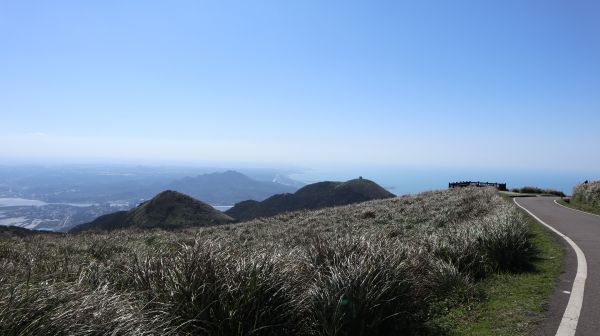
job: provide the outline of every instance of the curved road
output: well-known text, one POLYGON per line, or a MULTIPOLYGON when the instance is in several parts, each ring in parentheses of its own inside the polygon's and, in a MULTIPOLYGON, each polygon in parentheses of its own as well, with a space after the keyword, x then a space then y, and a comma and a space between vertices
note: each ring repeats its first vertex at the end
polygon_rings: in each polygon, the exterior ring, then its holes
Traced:
POLYGON ((593 215, 581 212, 558 205, 554 202, 555 198, 545 197, 515 198, 516 203, 524 208, 545 223, 569 238, 583 252, 578 258, 573 247, 562 237, 558 238, 565 247, 565 258, 563 264, 564 273, 560 276, 557 289, 551 298, 546 319, 537 334, 542 335, 575 335, 579 336, 590 335, 600 335, 600 216, 593 215), (569 319, 571 326, 566 329, 563 315, 576 316, 578 312, 578 320, 569 319), (573 320, 576 326, 575 332, 573 332, 573 320), (587 266, 587 274, 582 274, 582 268, 584 272, 587 266), (565 309, 571 310, 565 315, 565 309), (575 286, 576 273, 578 281, 575 286), (584 295, 578 298, 578 294, 584 295))

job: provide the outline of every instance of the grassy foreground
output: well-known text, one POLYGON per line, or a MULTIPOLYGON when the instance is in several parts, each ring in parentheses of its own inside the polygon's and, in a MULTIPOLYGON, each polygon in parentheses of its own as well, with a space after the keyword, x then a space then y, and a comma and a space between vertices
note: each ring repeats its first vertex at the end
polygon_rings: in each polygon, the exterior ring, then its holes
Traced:
POLYGON ((567 207, 578 210, 598 215, 600 215, 600 208, 595 206, 593 206, 575 201, 572 199, 568 202, 562 199, 556 201, 558 202, 558 203, 567 207))
POLYGON ((560 249, 549 235, 491 189, 460 189, 434 192, 314 211, 302 211, 238 224, 174 232, 125 230, 102 234, 7 236, 0 238, 0 328, 4 335, 301 335, 445 335, 525 334, 542 315, 543 304, 551 292, 560 264, 560 249))
MULTIPOLYGON (((529 335, 544 318, 545 304, 555 288, 557 279, 561 271, 561 264, 564 254, 564 250, 549 231, 545 229, 533 218, 524 212, 521 213, 526 217, 531 237, 530 238, 533 247, 536 251, 536 257, 532 263, 532 269, 528 272, 517 274, 506 273, 493 275, 476 286, 482 295, 481 299, 462 305, 451 310, 438 321, 450 335, 529 335)), ((512 202, 511 197, 505 197, 508 201, 512 202)))

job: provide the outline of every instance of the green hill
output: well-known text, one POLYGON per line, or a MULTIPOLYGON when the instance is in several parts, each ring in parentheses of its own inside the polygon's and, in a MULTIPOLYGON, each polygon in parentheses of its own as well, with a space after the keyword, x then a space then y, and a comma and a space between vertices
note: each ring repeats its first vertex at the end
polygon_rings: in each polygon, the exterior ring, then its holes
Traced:
POLYGON ((305 209, 315 209, 357 203, 377 199, 382 199, 395 197, 395 195, 389 192, 374 182, 366 179, 359 178, 343 182, 321 182, 308 185, 291 194, 281 194, 275 195, 261 202, 253 201, 245 201, 238 203, 232 208, 224 212, 228 215, 240 221, 261 217, 267 217, 276 215, 280 213, 305 209))
POLYGON ((136 228, 152 228, 175 229, 175 228, 209 226, 223 224, 233 221, 232 218, 215 209, 209 205, 184 194, 175 191, 167 190, 157 195, 152 199, 141 204, 137 207, 129 211, 122 211, 98 217, 97 219, 89 223, 83 224, 75 227, 69 232, 79 232, 89 230, 112 230, 131 227, 136 228))

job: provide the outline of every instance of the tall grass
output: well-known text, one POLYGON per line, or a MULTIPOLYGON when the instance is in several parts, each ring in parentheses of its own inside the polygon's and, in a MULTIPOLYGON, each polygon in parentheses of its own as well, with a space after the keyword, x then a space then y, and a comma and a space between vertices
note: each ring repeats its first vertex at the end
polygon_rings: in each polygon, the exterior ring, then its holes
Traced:
POLYGON ((63 283, 65 282, 53 283, 22 284, 14 286, 3 284, 0 294, 0 329, 3 335, 105 335, 109 334, 130 335, 172 335, 174 331, 170 326, 169 316, 163 314, 159 311, 151 311, 146 308, 144 302, 136 299, 134 295, 127 293, 118 293, 111 290, 108 285, 93 288, 85 287, 75 282, 63 283))
POLYGON ((573 192, 571 199, 573 202, 581 204, 598 209, 600 209, 600 180, 598 181, 591 181, 593 182, 579 184, 574 187, 573 192))
POLYGON ((490 189, 468 188, 435 192, 314 211, 301 211, 238 224, 174 232, 160 231, 127 231, 58 236, 44 235, 0 239, 0 330, 7 335, 97 335, 102 334, 143 335, 387 335, 427 333, 426 322, 442 308, 469 299, 475 282, 497 272, 519 272, 527 267, 531 254, 526 223, 522 215, 490 189))
POLYGON ((342 239, 331 243, 318 241, 308 247, 307 256, 313 275, 305 292, 307 319, 312 334, 327 335, 396 335, 400 332, 411 330, 415 323, 421 319, 424 311, 414 272, 415 265, 411 263, 410 254, 402 248, 394 248, 362 239, 356 240, 342 239))

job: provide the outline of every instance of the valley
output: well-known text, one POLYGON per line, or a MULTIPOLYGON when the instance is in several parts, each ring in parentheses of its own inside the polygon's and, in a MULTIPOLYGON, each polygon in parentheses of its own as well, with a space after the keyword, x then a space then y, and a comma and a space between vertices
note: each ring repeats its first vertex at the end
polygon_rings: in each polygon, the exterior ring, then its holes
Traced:
POLYGON ((13 225, 32 229, 56 231, 67 231, 76 225, 89 222, 100 216, 114 212, 128 210, 151 198, 167 188, 188 192, 220 210, 226 211, 238 202, 250 199, 259 201, 278 193, 295 191, 302 183, 285 177, 286 170, 256 169, 243 170, 255 178, 234 171, 220 170, 218 168, 186 167, 100 166, 67 166, 42 167, 32 166, 0 166, 0 225, 13 225), (272 181, 278 179, 287 185, 272 181))

